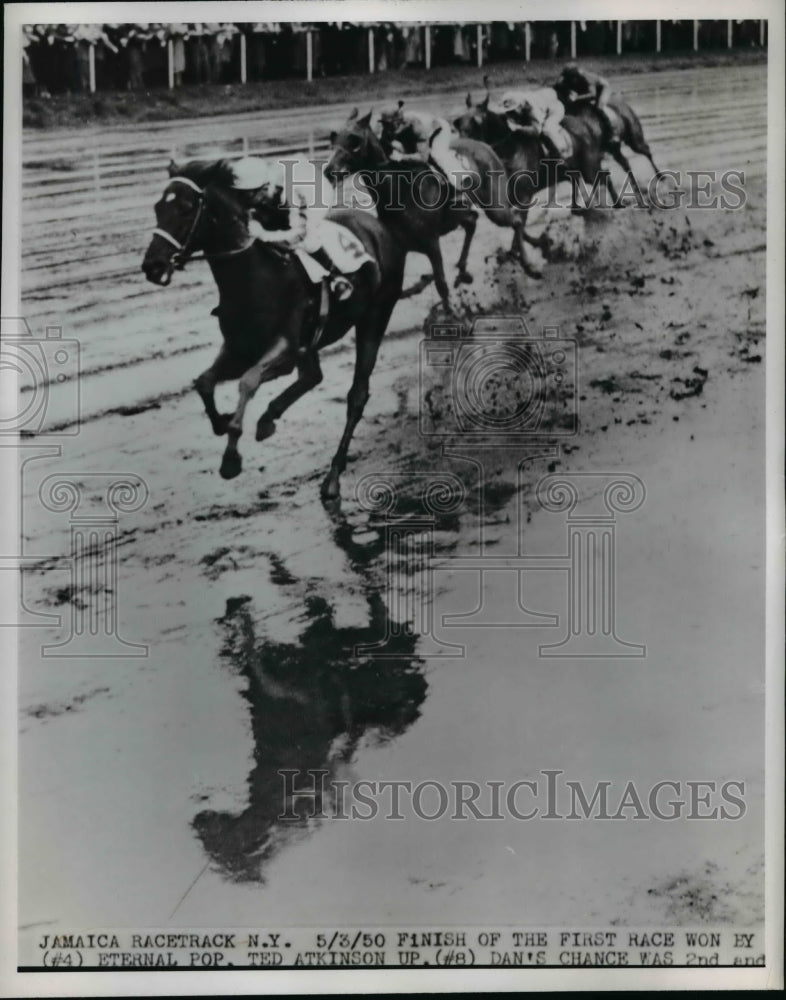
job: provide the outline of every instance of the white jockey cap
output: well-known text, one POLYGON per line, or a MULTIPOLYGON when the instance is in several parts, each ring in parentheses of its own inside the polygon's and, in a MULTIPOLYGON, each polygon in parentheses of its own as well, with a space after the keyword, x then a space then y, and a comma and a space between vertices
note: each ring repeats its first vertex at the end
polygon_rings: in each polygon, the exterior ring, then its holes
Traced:
POLYGON ((232 168, 234 175, 234 188, 240 190, 255 190, 269 183, 280 184, 281 166, 277 163, 257 157, 245 157, 232 162, 232 168))
POLYGON ((498 102, 494 102, 490 104, 489 109, 498 114, 504 114, 517 108, 526 100, 526 93, 522 91, 509 91, 504 93, 498 102))

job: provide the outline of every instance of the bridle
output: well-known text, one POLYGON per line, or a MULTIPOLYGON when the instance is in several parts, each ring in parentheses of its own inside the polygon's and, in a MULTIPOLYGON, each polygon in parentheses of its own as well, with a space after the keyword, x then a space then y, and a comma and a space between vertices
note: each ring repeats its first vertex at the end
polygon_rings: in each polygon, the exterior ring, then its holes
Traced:
POLYGON ((209 254, 202 252, 201 256, 195 256, 191 248, 206 208, 206 194, 205 190, 189 178, 184 176, 175 176, 170 179, 170 185, 174 183, 181 183, 186 185, 196 192, 198 196, 196 211, 185 240, 181 243, 171 233, 159 227, 155 227, 152 232, 165 240, 175 247, 175 252, 170 259, 171 268, 166 280, 161 283, 167 286, 170 282, 173 270, 183 270, 186 264, 191 260, 220 258, 233 256, 245 252, 255 243, 253 237, 249 236, 245 244, 238 248, 209 254))
POLYGON ((357 144, 351 147, 347 145, 343 146, 344 152, 357 161, 371 164, 375 166, 381 166, 388 158, 380 142, 369 128, 350 129, 346 139, 358 139, 357 144))

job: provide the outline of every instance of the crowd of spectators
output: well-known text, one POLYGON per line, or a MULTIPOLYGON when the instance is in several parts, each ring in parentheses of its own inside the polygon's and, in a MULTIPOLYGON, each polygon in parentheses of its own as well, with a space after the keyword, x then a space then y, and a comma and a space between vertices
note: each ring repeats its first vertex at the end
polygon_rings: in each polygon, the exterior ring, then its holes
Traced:
MULTIPOLYGON (((318 23, 236 23, 142 24, 43 24, 23 26, 23 80, 25 91, 44 97, 49 94, 95 90, 139 90, 171 84, 237 82, 241 75, 241 37, 245 37, 245 70, 248 81, 305 76, 307 56, 306 34, 311 33, 312 72, 323 77, 369 70, 369 31, 373 34, 374 70, 379 71, 406 66, 423 66, 426 62, 424 25, 413 23, 378 23, 322 22, 318 23)), ((429 62, 434 66, 477 61, 478 24, 431 24, 429 62)), ((525 23, 496 21, 484 24, 480 37, 483 62, 525 57, 525 23)), ((537 21, 529 25, 530 58, 568 58, 571 46, 571 23, 537 21)), ((575 21, 577 56, 611 54, 617 51, 617 21, 575 21)), ((622 21, 622 46, 625 53, 656 51, 656 21, 622 21)), ((692 48, 694 21, 664 21, 660 22, 661 48, 665 51, 692 48)), ((727 21, 701 21, 701 48, 727 46, 727 21)), ((732 42, 737 46, 761 45, 760 21, 735 21, 732 42)))

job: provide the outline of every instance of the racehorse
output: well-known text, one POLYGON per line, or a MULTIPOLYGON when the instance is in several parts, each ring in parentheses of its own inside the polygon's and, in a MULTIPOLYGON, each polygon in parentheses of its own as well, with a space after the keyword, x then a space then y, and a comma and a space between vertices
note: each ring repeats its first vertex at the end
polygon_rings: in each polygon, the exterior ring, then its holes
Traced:
MULTIPOLYGON (((578 203, 577 195, 579 179, 594 186, 597 180, 601 181, 616 205, 618 201, 617 193, 607 171, 602 171, 602 124, 589 108, 580 116, 566 116, 561 123, 572 143, 572 152, 568 157, 557 162, 555 171, 548 167, 555 162, 547 158, 541 146, 538 129, 525 127, 512 131, 505 116, 489 108, 489 93, 484 99, 473 107, 471 95, 466 95, 467 110, 453 121, 460 134, 487 144, 494 150, 505 165, 515 204, 521 215, 525 225, 528 212, 538 191, 552 187, 561 180, 569 180, 572 186, 574 209, 578 203)), ((536 245, 541 241, 529 239, 536 245)))
MULTIPOLYGON (((621 144, 627 145, 633 152, 647 158, 656 174, 660 172, 654 161, 650 148, 645 138, 640 120, 629 104, 621 97, 615 95, 610 97, 606 105, 606 110, 613 122, 616 118, 618 139, 605 143, 605 148, 632 179, 633 183, 638 187, 627 157, 622 153, 621 144)), ((555 90, 566 108, 566 114, 571 115, 581 113, 584 107, 594 111, 589 95, 583 95, 571 102, 566 87, 555 86, 555 90)))
MULTIPOLYGON (((407 250, 426 254, 432 266, 436 285, 446 311, 453 312, 438 239, 460 226, 464 229, 464 241, 457 265, 458 273, 454 284, 471 283, 472 277, 465 268, 477 220, 477 212, 460 198, 456 199, 445 176, 420 159, 390 160, 370 124, 371 112, 358 119, 356 108, 348 118, 343 132, 331 134, 332 154, 325 168, 325 175, 334 183, 360 171, 364 183, 374 195, 378 217, 392 230, 407 250)), ((455 150, 474 167, 468 171, 473 186, 467 197, 483 208, 488 218, 497 225, 514 228, 514 241, 525 264, 524 227, 507 196, 504 166, 492 149, 483 143, 466 140, 455 150)))
POLYGON ((297 370, 297 380, 271 401, 256 426, 256 440, 263 440, 275 432, 275 423, 291 404, 322 381, 318 350, 342 338, 354 325, 356 332, 356 358, 353 382, 348 394, 346 426, 320 491, 325 501, 339 497, 339 477, 345 469, 349 444, 369 396, 369 381, 390 316, 402 290, 405 251, 382 224, 368 212, 336 208, 325 217, 351 231, 371 257, 353 276, 354 293, 343 302, 332 302, 326 317, 320 317, 321 289, 307 277, 296 256, 249 237, 246 212, 231 189, 234 177, 230 160, 169 165, 170 180, 155 207, 157 225, 141 266, 149 281, 168 286, 174 269, 180 269, 200 250, 208 263, 219 290, 220 302, 216 311, 224 342, 213 364, 193 383, 202 400, 215 435, 229 436, 219 472, 224 479, 235 478, 243 467, 237 444, 242 433, 245 408, 261 383, 297 370), (239 400, 235 414, 219 414, 213 396, 217 383, 239 378, 239 400))

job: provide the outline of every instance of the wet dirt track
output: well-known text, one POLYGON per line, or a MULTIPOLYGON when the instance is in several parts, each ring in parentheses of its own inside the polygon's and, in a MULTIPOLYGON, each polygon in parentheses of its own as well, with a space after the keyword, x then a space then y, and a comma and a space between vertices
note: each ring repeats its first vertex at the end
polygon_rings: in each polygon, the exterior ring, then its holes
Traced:
MULTIPOLYGON (((230 484, 217 477, 221 448, 188 385, 216 353, 215 292, 204 265, 194 264, 165 290, 147 285, 138 269, 167 161, 221 150, 317 149, 346 108, 25 138, 23 210, 23 313, 36 333, 54 324, 80 343, 80 428, 58 439, 64 458, 32 462, 26 474, 25 545, 40 557, 69 554, 69 522, 35 503, 40 483, 55 470, 133 472, 148 484, 149 501, 119 521, 117 599, 120 635, 150 648, 143 659, 41 659, 38 629, 25 635, 22 701, 20 923, 80 927, 432 922, 560 925, 757 922, 761 912, 762 647, 757 595, 763 594, 763 412, 766 69, 696 70, 620 78, 618 86, 639 113, 659 166, 683 170, 744 170, 747 206, 739 211, 609 212, 586 223, 557 218, 558 257, 537 285, 495 258, 501 235, 482 219, 469 263, 477 278, 463 302, 473 312, 522 308, 533 332, 550 325, 578 342, 580 432, 555 459, 534 459, 517 472, 521 454, 499 453, 479 485, 472 447, 451 460, 418 434, 417 351, 434 290, 398 305, 372 381, 372 396, 354 442, 340 511, 324 512, 317 485, 340 434, 353 360, 350 340, 324 356, 325 382, 279 421, 277 435, 260 445, 241 438, 246 471, 230 484), (420 472, 440 467, 465 481, 469 499, 458 514, 437 519, 435 542, 439 554, 473 555, 481 532, 488 552, 514 554, 517 531, 528 554, 563 551, 565 519, 539 511, 533 488, 550 465, 561 472, 625 470, 645 482, 648 499, 637 513, 619 517, 619 618, 621 638, 648 646, 643 660, 544 660, 537 646, 556 639, 551 629, 452 629, 467 656, 440 660, 404 635, 387 661, 350 655, 355 646, 374 642, 386 625, 384 530, 354 499, 354 482, 372 472, 400 474, 408 497, 420 472), (366 821, 282 825, 279 768, 322 768, 344 780, 531 780, 550 767, 586 783, 675 780, 746 781, 745 818, 729 823, 366 821)), ((74 588, 67 566, 43 560, 24 578, 27 603, 65 618, 101 596, 74 588)), ((434 613, 464 613, 478 601, 475 578, 456 570, 442 577, 434 613)), ((563 574, 526 574, 524 605, 538 612, 565 610, 563 574)), ((73 381, 53 387, 44 425, 72 431, 73 381)), ((486 603, 513 615, 504 572, 486 577, 486 603)), ((457 237, 443 241, 449 265, 459 253, 457 237)), ((452 95, 434 107, 459 110, 464 95, 452 95)), ((427 269, 424 258, 409 258, 412 279, 427 269)), ((264 386, 251 410, 254 419, 270 396, 264 386)))

